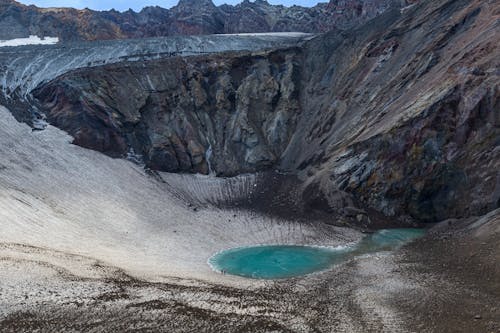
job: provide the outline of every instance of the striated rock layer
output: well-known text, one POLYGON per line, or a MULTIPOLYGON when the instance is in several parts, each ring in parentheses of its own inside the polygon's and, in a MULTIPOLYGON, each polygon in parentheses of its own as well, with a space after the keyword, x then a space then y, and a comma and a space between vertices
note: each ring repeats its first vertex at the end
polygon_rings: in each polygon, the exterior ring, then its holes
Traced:
POLYGON ((500 7, 496 1, 441 1, 423 1, 401 11, 393 9, 360 28, 341 33, 333 32, 314 38, 303 46, 257 53, 237 52, 220 55, 153 60, 143 63, 118 64, 70 72, 37 89, 34 94, 46 111, 49 121, 72 134, 77 144, 117 156, 132 152, 142 156, 147 166, 156 170, 207 173, 211 170, 219 175, 231 175, 274 168, 298 175, 303 182, 302 197, 296 204, 303 210, 324 210, 351 217, 366 225, 378 218, 405 221, 434 221, 486 213, 500 205, 500 172, 499 31, 498 18, 500 7))
POLYGON ((31 91, 40 85, 72 70, 83 68, 88 68, 121 62, 144 62, 148 60, 182 56, 203 55, 231 51, 245 51, 292 47, 315 36, 311 34, 297 33, 267 33, 265 34, 225 35, 186 36, 163 37, 129 40, 120 40, 89 42, 79 42, 50 45, 7 47, 0 48, 0 103, 8 107, 15 115, 17 120, 33 124, 40 128, 44 126, 43 117, 37 109, 32 100, 31 91))
POLYGON ((500 193, 500 157, 499 46, 498 3, 485 1, 427 1, 410 9, 387 27, 388 15, 344 37, 328 35, 311 42, 305 50, 306 67, 301 102, 303 109, 308 111, 299 125, 283 159, 282 167, 301 171, 311 185, 320 184, 326 194, 334 187, 346 191, 364 204, 387 216, 402 218, 406 215, 419 220, 432 221, 484 213, 499 206, 500 193))
POLYGON ((35 92, 46 108, 49 122, 72 133, 76 144, 101 151, 113 156, 123 156, 131 150, 141 155, 148 166, 155 170, 175 172, 179 171, 209 173, 209 166, 220 175, 233 175, 246 172, 254 172, 276 164, 289 143, 300 111, 298 87, 300 79, 299 61, 297 57, 298 50, 291 49, 261 54, 218 55, 210 57, 174 58, 155 61, 147 64, 135 63, 126 65, 120 64, 95 71, 84 69, 63 76, 35 92))

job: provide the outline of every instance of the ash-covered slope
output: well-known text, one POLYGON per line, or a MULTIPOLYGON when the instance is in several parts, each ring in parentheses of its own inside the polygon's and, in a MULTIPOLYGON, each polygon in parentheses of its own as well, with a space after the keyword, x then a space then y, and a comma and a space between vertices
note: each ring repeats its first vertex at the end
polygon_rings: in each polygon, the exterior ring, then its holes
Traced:
MULTIPOLYGON (((205 263, 209 256, 222 248, 263 243, 312 243, 342 242, 343 237, 350 240, 360 237, 356 231, 341 231, 335 236, 336 228, 281 220, 234 208, 221 210, 216 207, 217 203, 245 198, 252 191, 259 177, 253 174, 226 180, 219 178, 189 175, 159 174, 152 178, 139 166, 125 160, 109 158, 100 153, 69 144, 72 138, 57 128, 50 126, 45 130, 32 132, 28 125, 17 122, 5 107, 0 107, 0 153, 3 157, 0 163, 0 252, 3 259, 19 250, 26 255, 41 255, 35 248, 43 252, 61 251, 59 258, 47 259, 63 265, 69 264, 77 275, 100 273, 92 267, 87 273, 69 253, 78 253, 91 262, 101 260, 109 265, 122 268, 149 280, 172 276, 216 281, 220 277, 205 263)), ((3 296, 0 302, 0 323, 6 310, 3 296)), ((0 290, 5 291, 3 282, 0 278, 0 290)))
POLYGON ((209 165, 220 176, 273 168, 299 175, 304 182, 303 199, 296 204, 304 210, 318 209, 354 219, 364 224, 381 217, 405 221, 432 221, 487 213, 500 205, 499 94, 498 86, 499 48, 498 3, 479 1, 442 1, 423 1, 403 11, 392 10, 360 28, 342 33, 329 33, 310 41, 304 46, 258 53, 247 53, 154 60, 139 64, 118 64, 68 73, 36 90, 35 94, 46 111, 49 121, 73 134, 76 143, 116 156, 125 154, 131 150, 142 156, 149 167, 159 170, 209 173, 209 165), (353 209, 354 203, 363 209, 353 209))
POLYGON ((137 38, 180 35, 233 33, 278 32, 294 31, 305 32, 324 32, 339 28, 346 28, 358 25, 380 14, 392 6, 404 5, 407 1, 391 0, 354 0, 342 1, 332 0, 329 4, 321 3, 311 8, 295 6, 289 7, 272 5, 263 0, 252 2, 246 0, 236 6, 224 5, 217 7, 209 0, 182 0, 170 10, 159 7, 147 7, 138 13, 130 10, 122 13, 113 10, 100 12, 86 9, 80 10, 65 8, 50 8, 46 9, 23 5, 13 0, 0 0, 0 39, 8 39, 26 37, 30 35, 57 37, 63 41, 137 38))

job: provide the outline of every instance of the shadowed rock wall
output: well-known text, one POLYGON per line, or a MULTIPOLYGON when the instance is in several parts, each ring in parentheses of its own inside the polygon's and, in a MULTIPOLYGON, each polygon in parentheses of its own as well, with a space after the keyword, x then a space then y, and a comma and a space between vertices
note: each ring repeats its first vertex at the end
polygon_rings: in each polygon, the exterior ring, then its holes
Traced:
POLYGON ((62 76, 34 93, 46 108, 49 122, 73 134, 76 144, 115 156, 123 156, 132 151, 142 156, 147 165, 156 170, 175 172, 192 172, 209 173, 209 166, 220 175, 232 175, 265 169, 275 164, 280 158, 293 132, 300 109, 298 99, 298 87, 300 76, 298 54, 300 49, 289 49, 270 53, 237 55, 225 54, 209 57, 175 58, 143 63, 120 64, 96 70, 81 70, 62 76))

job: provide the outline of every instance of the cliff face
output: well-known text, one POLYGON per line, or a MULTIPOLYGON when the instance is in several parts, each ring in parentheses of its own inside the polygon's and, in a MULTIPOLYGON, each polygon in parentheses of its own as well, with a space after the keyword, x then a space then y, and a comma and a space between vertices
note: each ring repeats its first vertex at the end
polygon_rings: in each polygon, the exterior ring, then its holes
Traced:
POLYGON ((0 48, 0 104, 8 106, 18 121, 25 122, 39 129, 45 126, 44 116, 40 113, 32 99, 31 92, 40 85, 76 69, 100 67, 104 64, 145 62, 157 59, 163 59, 182 56, 207 55, 221 52, 263 50, 294 47, 313 37, 312 35, 300 33, 271 33, 269 34, 234 35, 176 36, 129 40, 118 40, 91 42, 78 42, 49 45, 5 47, 0 48))
POLYGON ((410 9, 386 28, 388 15, 343 37, 328 35, 311 42, 305 53, 306 67, 301 101, 303 110, 310 110, 300 120, 286 155, 282 161, 282 167, 300 171, 310 185, 320 187, 328 199, 330 189, 339 189, 351 194, 366 206, 393 218, 435 221, 449 218, 483 214, 500 205, 500 118, 498 22, 495 18, 500 9, 498 3, 479 1, 427 1, 410 9))
POLYGON ((143 156, 147 165, 156 170, 176 172, 180 171, 209 173, 209 165, 221 175, 229 175, 260 170, 276 163, 286 147, 300 113, 297 88, 300 75, 296 49, 257 54, 219 55, 210 57, 176 58, 153 61, 145 66, 141 63, 111 65, 104 70, 81 70, 64 75, 35 93, 46 108, 49 122, 72 133, 77 144, 116 156, 122 156, 132 151, 143 156))
POLYGON ((220 175, 229 175, 273 167, 297 175, 302 181, 302 199, 297 204, 299 209, 325 209, 346 216, 355 216, 360 223, 368 224, 375 216, 384 216, 394 221, 432 221, 484 213, 500 205, 500 131, 498 14, 500 9, 495 1, 442 1, 424 1, 400 12, 389 11, 361 28, 342 33, 325 34, 299 47, 259 53, 243 53, 149 61, 142 64, 119 64, 71 72, 39 88, 35 93, 51 122, 71 133, 78 144, 114 155, 125 155, 132 147, 152 169, 209 173, 209 166, 220 175), (354 204, 364 209, 352 209, 354 204))
POLYGON ((0 0, 0 39, 8 39, 26 37, 31 35, 59 37, 63 41, 137 38, 179 35, 292 31, 303 32, 324 32, 339 28, 348 28, 366 21, 385 11, 391 6, 398 6, 405 1, 389 0, 358 0, 340 1, 332 0, 330 4, 320 4, 311 8, 295 6, 289 7, 271 5, 263 0, 258 0, 254 2, 244 1, 236 6, 224 5, 217 7, 209 0, 181 0, 178 5, 170 9, 158 7, 147 7, 138 13, 131 11, 121 13, 113 10, 107 11, 78 10, 65 8, 55 8, 45 9, 20 4, 13 0, 0 0))

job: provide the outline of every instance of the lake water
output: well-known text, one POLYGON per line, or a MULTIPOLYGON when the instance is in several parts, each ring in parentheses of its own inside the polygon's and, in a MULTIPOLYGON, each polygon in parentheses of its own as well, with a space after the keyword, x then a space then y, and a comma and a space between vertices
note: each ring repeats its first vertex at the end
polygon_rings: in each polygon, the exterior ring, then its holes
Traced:
POLYGON ((361 255, 383 251, 393 250, 423 235, 426 231, 422 229, 385 229, 369 235, 354 245, 345 247, 327 247, 284 245, 254 246, 229 249, 216 254, 209 259, 209 263, 215 270, 244 277, 260 279, 279 279, 299 276, 326 269, 334 265, 361 255))

